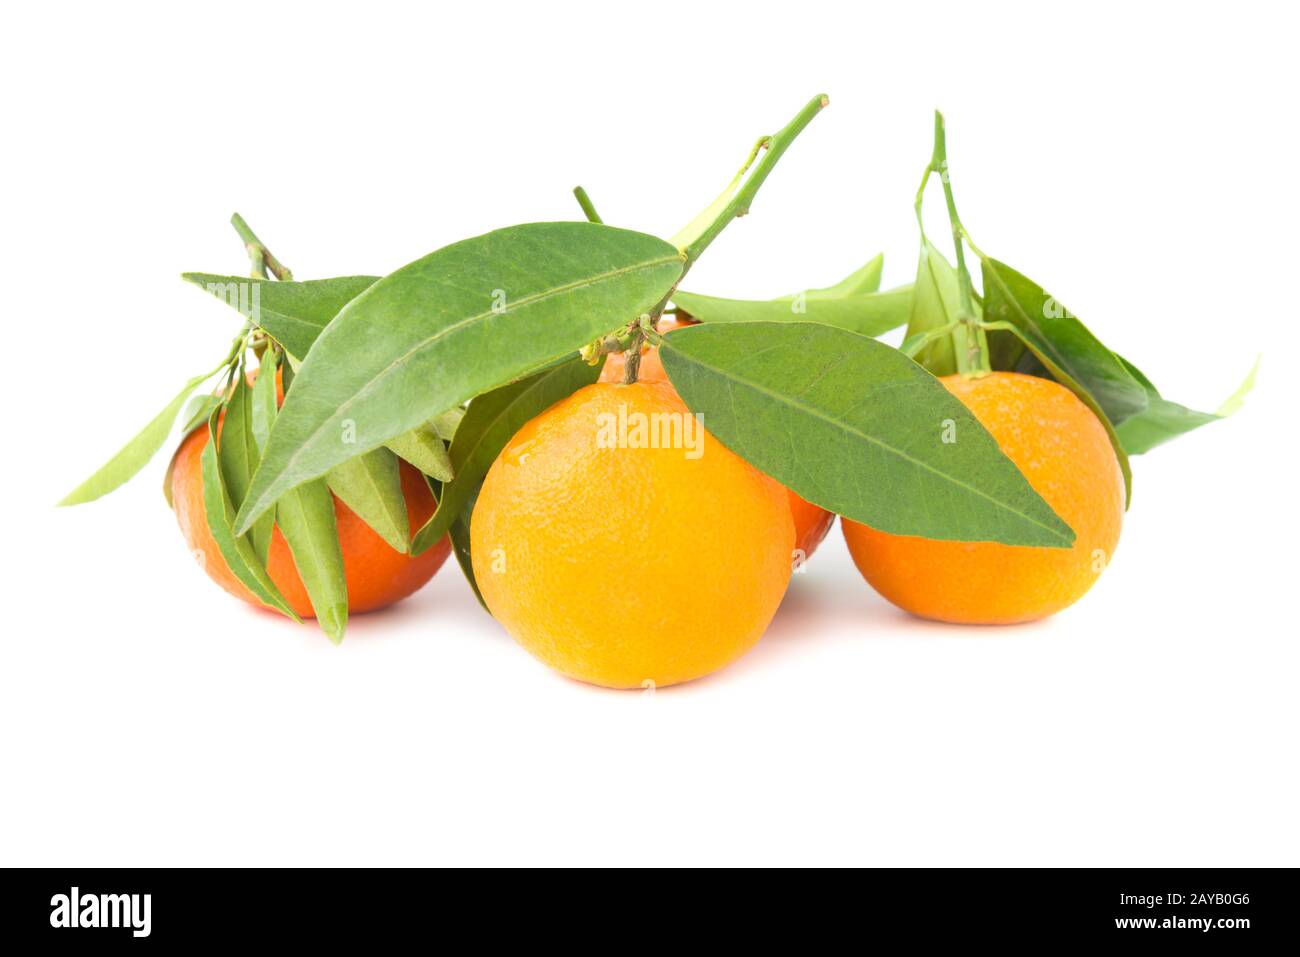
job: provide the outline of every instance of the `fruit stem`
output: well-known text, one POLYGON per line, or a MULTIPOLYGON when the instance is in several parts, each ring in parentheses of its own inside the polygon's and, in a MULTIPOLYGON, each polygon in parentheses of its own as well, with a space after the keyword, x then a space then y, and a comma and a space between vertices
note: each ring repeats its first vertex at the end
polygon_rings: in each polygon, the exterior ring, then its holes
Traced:
MULTIPOLYGON (((774 135, 760 139, 751 152, 749 159, 730 185, 707 210, 706 214, 719 205, 721 209, 696 237, 684 236, 679 247, 685 255, 687 270, 732 220, 748 213, 753 200, 765 180, 788 147, 820 111, 829 104, 829 98, 822 93, 811 99, 795 117, 784 128, 774 135), (754 168, 746 180, 744 176, 752 163, 754 168)), ((691 230, 695 222, 686 228, 691 230)))
POLYGON ((232 214, 231 223, 243 241, 252 262, 252 278, 269 278, 268 270, 280 281, 292 281, 292 272, 272 254, 268 247, 258 238, 239 213, 232 214))
MULTIPOLYGON (((936 109, 934 117, 934 140, 931 161, 924 174, 915 202, 916 213, 924 241, 925 236, 922 214, 924 192, 931 172, 939 174, 943 189, 954 244, 960 301, 960 312, 953 332, 954 352, 959 372, 966 377, 980 377, 991 372, 986 332, 979 321, 972 281, 965 257, 965 244, 969 242, 969 236, 961 222, 956 208, 946 153, 946 129, 942 113, 936 109)), ((970 243, 972 250, 983 257, 974 244, 970 243)))
POLYGON ((598 213, 587 193, 583 187, 580 185, 574 188, 573 192, 586 217, 589 222, 602 225, 603 221, 598 213))
POLYGON ((630 344, 625 354, 625 364, 622 384, 631 385, 638 381, 642 345, 645 340, 645 334, 637 324, 632 331, 630 344))

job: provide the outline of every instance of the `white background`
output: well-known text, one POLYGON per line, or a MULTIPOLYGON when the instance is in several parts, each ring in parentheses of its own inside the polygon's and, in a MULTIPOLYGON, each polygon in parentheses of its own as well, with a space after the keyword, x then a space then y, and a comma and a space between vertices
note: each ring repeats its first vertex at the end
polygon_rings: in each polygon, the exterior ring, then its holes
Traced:
POLYGON ((1293 381, 1297 244, 1294 6, 875 4, 633 4, 223 6, 218 16, 177 5, 8 5, 3 15, 3 224, 7 377, 3 403, 3 637, 0 646, 0 863, 53 865, 419 863, 1297 865, 1296 436, 1293 381), (155 413, 186 377, 215 363, 236 330, 234 314, 177 278, 183 269, 242 272, 247 264, 227 218, 238 208, 300 278, 386 272, 450 241, 516 222, 577 217, 569 189, 585 183, 607 220, 668 236, 714 196, 753 142, 823 90, 833 101, 776 169, 748 218, 732 225, 691 275, 692 290, 758 298, 831 282, 883 249, 888 286, 912 279, 917 239, 910 201, 930 151, 931 109, 945 109, 957 201, 978 243, 1040 281, 1179 402, 1214 409, 1264 352, 1259 385, 1241 414, 1135 461, 1135 498, 1114 563, 1091 595, 1053 620, 1014 629, 960 629, 913 621, 876 597, 851 566, 838 529, 792 587, 769 633, 750 655, 717 676, 651 696, 595 690, 548 673, 479 610, 453 561, 417 596, 389 612, 355 619, 342 646, 229 599, 195 568, 158 490, 165 456, 118 494, 75 510, 51 506, 155 413))

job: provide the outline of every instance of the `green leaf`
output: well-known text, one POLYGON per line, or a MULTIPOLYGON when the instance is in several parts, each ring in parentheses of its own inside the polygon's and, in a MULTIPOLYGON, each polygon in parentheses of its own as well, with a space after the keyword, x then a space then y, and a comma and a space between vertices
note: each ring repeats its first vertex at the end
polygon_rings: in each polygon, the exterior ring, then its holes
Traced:
POLYGON ((434 429, 429 422, 389 440, 386 444, 387 448, 425 474, 441 482, 450 481, 454 473, 442 436, 434 429))
POLYGON ((193 395, 179 418, 184 424, 181 429, 181 439, 169 460, 163 479, 163 494, 169 507, 174 507, 172 486, 175 466, 183 440, 199 428, 205 426, 209 416, 221 403, 221 396, 213 394, 193 395))
POLYGON ((883 271, 884 253, 878 254, 861 267, 837 283, 832 286, 808 291, 808 297, 833 298, 873 293, 879 289, 883 271))
POLYGON ((490 613, 479 589, 473 569, 471 550, 470 525, 473 510, 478 494, 477 487, 472 495, 450 526, 448 532, 451 542, 452 551, 479 604, 490 613))
POLYGON ((1105 429, 1121 469, 1125 487, 1125 502, 1126 508, 1131 504, 1132 484, 1132 474, 1128 456, 1115 427, 1107 417, 1095 397, 1063 369, 1027 335, 1010 322, 985 323, 985 327, 992 332, 1011 333, 1020 338, 1028 351, 1042 366, 1047 376, 1067 388, 1089 408, 1105 429))
MULTIPOLYGON (((921 341, 928 334, 947 327, 960 317, 960 290, 957 272, 940 251, 927 240, 923 238, 919 258, 909 321, 906 332, 906 341, 921 341)), ((957 371, 953 342, 950 334, 931 339, 916 355, 916 362, 936 376, 950 375, 957 371)))
POLYGON ((912 289, 911 284, 877 293, 883 265, 883 256, 879 255, 835 285, 762 301, 728 299, 678 291, 673 294, 673 303, 702 322, 738 322, 761 321, 817 322, 848 329, 867 335, 878 335, 904 324, 911 313, 912 289))
POLYGON ((213 409, 222 403, 221 395, 206 393, 192 396, 181 415, 180 420, 183 424, 180 431, 182 437, 186 437, 194 431, 205 425, 213 409))
POLYGON ((346 304, 378 280, 375 276, 354 276, 305 281, 265 281, 245 277, 199 273, 184 273, 182 278, 214 295, 263 329, 296 358, 304 358, 320 332, 346 304))
POLYGON ((303 484, 289 491, 277 503, 275 519, 289 547, 297 569, 310 598, 319 626, 336 645, 343 639, 348 615, 347 585, 338 533, 334 501, 325 481, 318 479, 303 484))
POLYGON ((597 381, 602 368, 576 357, 549 369, 479 396, 472 401, 457 431, 449 453, 455 478, 443 485, 435 513, 417 533, 412 546, 413 554, 419 554, 436 544, 452 527, 465 510, 466 503, 472 504, 488 470, 518 429, 542 412, 580 388, 597 381))
POLYGON ((237 530, 245 530, 287 490, 321 475, 342 462, 417 427, 436 414, 571 352, 661 303, 683 271, 683 258, 671 245, 649 235, 591 223, 537 223, 507 228, 445 247, 380 280, 344 308, 322 333, 303 362, 278 418, 263 462, 238 518, 237 530))
POLYGON ((258 461, 265 448, 278 410, 278 403, 276 382, 279 359, 269 348, 263 355, 253 387, 250 399, 251 428, 258 454, 258 461))
POLYGON ((82 504, 97 499, 121 486, 140 471, 165 443, 180 410, 195 389, 214 374, 215 371, 191 378, 165 408, 93 475, 58 502, 59 506, 82 504))
POLYGON ((1017 350, 1007 338, 995 336, 989 346, 994 369, 1042 374, 1034 361, 1040 352, 1050 358, 1052 363, 1091 394, 1112 424, 1116 425, 1147 408, 1147 393, 1115 354, 1103 344, 1072 314, 1034 282, 1001 262, 987 258, 983 262, 984 316, 990 322, 1008 322, 1019 331, 1025 344, 1033 343, 1033 355, 1017 355, 1017 350))
MULTIPOLYGON (((243 502, 253 475, 262 456, 253 429, 252 389, 248 385, 241 365, 234 379, 229 398, 226 403, 224 421, 220 428, 221 438, 218 458, 224 483, 231 502, 236 511, 243 502)), ((249 536, 260 563, 264 565, 268 557, 274 524, 273 517, 267 514, 253 525, 249 536)))
POLYGON ((1123 446, 1129 455, 1142 454, 1168 441, 1202 426, 1234 414, 1242 405, 1245 397, 1253 388, 1259 365, 1258 360, 1236 391, 1213 413, 1199 412, 1163 398, 1157 389, 1141 371, 1126 359, 1120 357, 1126 368, 1147 392, 1148 404, 1144 411, 1125 420, 1115 429, 1123 446))
POLYGON ((399 460, 393 452, 385 448, 380 448, 345 462, 327 473, 327 484, 332 492, 395 550, 405 553, 410 549, 410 530, 406 504, 401 485, 399 460))
POLYGON ((465 409, 457 406, 434 417, 428 424, 444 441, 449 443, 453 440, 457 430, 465 415, 465 409))
POLYGON ((768 321, 783 322, 814 322, 838 327, 870 336, 880 335, 907 322, 912 310, 913 287, 909 284, 882 292, 815 299, 810 291, 805 297, 783 297, 775 300, 759 301, 734 300, 683 292, 674 293, 673 302, 693 317, 707 323, 768 321))
POLYGON ((1040 497, 975 417, 930 374, 898 351, 868 337, 819 324, 755 323, 691 326, 668 333, 659 349, 666 371, 688 406, 700 415, 711 436, 806 499, 846 517, 890 533, 960 541, 993 541, 1016 545, 1069 547, 1074 533, 1040 497))
POLYGON ((217 435, 218 413, 214 411, 209 420, 209 441, 201 455, 201 465, 205 511, 210 530, 221 554, 233 574, 265 605, 279 611, 296 621, 302 621, 288 604, 272 581, 247 538, 236 538, 232 531, 233 506, 225 488, 218 459, 218 439, 217 435))

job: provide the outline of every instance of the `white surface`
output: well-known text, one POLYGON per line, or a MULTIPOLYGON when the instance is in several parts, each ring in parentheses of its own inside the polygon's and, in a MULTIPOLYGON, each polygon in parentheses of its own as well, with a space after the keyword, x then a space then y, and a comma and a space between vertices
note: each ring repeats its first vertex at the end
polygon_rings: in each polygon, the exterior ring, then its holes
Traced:
POLYGON ((1294 8, 1091 7, 1053 14, 1042 5, 854 10, 853 5, 685 4, 439 8, 438 14, 371 3, 363 9, 229 7, 217 18, 178 8, 8 6, 3 16, 4 222, 9 370, 4 404, 4 623, 0 659, 0 864, 739 863, 1246 865, 1300 863, 1296 806, 1296 546, 1294 363, 1296 230, 1294 8), (772 176, 752 212, 715 243, 688 283, 696 291, 758 297, 831 282, 883 248, 888 286, 911 280, 917 243, 910 201, 930 149, 931 108, 946 110, 954 181, 963 217, 982 246, 1040 280, 1175 399, 1213 409, 1264 350, 1260 384, 1242 414, 1135 461, 1136 497, 1114 565, 1083 603, 1036 627, 968 630, 917 623, 892 610, 856 576, 836 528, 754 653, 720 675, 652 696, 594 690, 547 673, 480 612, 452 562, 412 601, 353 623, 343 647, 227 599, 193 565, 158 491, 164 457, 111 499, 69 511, 49 507, 228 345, 234 315, 175 277, 184 269, 242 272, 246 262, 226 219, 238 208, 300 278, 390 270, 447 242, 514 222, 576 216, 568 189, 583 182, 608 221, 669 235, 715 195, 758 134, 774 130, 821 89, 833 100, 772 176))

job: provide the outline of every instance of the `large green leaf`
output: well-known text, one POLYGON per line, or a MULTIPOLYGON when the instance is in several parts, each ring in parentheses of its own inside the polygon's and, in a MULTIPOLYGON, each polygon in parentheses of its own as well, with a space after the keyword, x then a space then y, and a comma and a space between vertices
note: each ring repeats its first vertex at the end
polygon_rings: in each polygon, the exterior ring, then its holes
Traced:
POLYGON ((209 440, 200 457, 206 520, 221 555, 234 575, 265 605, 281 612, 296 621, 301 621, 274 584, 248 539, 234 536, 231 525, 234 510, 222 478, 222 472, 218 459, 218 414, 215 410, 208 421, 209 440))
POLYGON ((270 281, 203 273, 184 273, 182 278, 206 290, 251 320, 275 339, 292 355, 300 359, 306 356, 312 344, 321 331, 347 303, 377 281, 377 277, 356 276, 304 281, 270 281))
POLYGON ((868 337, 820 324, 752 323, 690 326, 667 334, 660 349, 666 372, 689 407, 701 415, 708 434, 809 501, 849 518, 891 533, 961 541, 995 541, 1008 544, 1064 547, 1072 544, 1074 533, 1046 504, 973 415, 931 375, 900 352, 868 337))
MULTIPOLYGON (((982 268, 985 318, 990 322, 1008 322, 1069 376, 1092 394, 1109 420, 1116 425, 1146 409, 1147 392, 1118 358, 1088 330, 1086 326, 1040 286, 1005 264, 991 259, 985 259, 982 268)), ((1041 374, 1036 358, 1022 349, 1018 355, 1014 343, 1003 335, 994 334, 990 347, 993 368, 1041 374)))
MULTIPOLYGON (((960 317, 960 291, 958 275, 954 268, 935 246, 923 238, 918 261, 917 273, 906 334, 908 340, 944 329, 960 317)), ((958 371, 951 335, 942 335, 921 349, 915 357, 919 364, 936 376, 950 375, 958 371)))
POLYGON ((346 306, 322 332, 297 373, 236 526, 242 532, 288 490, 427 421, 430 417, 577 349, 659 304, 683 272, 682 254, 654 236, 591 223, 535 223, 507 228, 445 247, 380 280, 346 306))
POLYGON ((328 637, 336 644, 343 639, 348 615, 347 587, 336 519, 334 500, 324 479, 317 479, 298 486, 281 497, 275 509, 275 519, 289 547, 300 577, 308 593, 318 624, 328 637))
POLYGON ((455 478, 443 485, 435 513, 417 533, 412 546, 413 553, 418 555, 438 542, 474 499, 491 465, 519 428, 543 411, 580 388, 597 381, 601 368, 576 357, 544 371, 501 387, 475 398, 457 429, 450 453, 455 478))
POLYGON ((729 299, 679 291, 673 294, 673 303, 702 322, 794 321, 817 322, 848 329, 867 335, 878 335, 906 323, 911 312, 912 288, 911 284, 877 293, 883 264, 883 256, 879 255, 835 285, 762 301, 729 299))
POLYGON ((63 506, 81 504, 97 499, 121 486, 140 471, 165 443, 179 412, 195 389, 215 373, 211 372, 190 379, 165 408, 107 462, 91 476, 56 504, 63 506))
POLYGON ((1258 361, 1235 392, 1213 413, 1200 412, 1163 398, 1157 389, 1141 371, 1126 359, 1120 357, 1126 368, 1147 392, 1148 404, 1144 411, 1125 420, 1115 429, 1125 450, 1131 455, 1141 454, 1192 430, 1234 414, 1242 405, 1245 397, 1253 387, 1258 368, 1258 361))
POLYGON ((379 448, 350 460, 332 469, 326 476, 329 489, 393 548, 406 554, 410 548, 410 533, 408 513, 401 485, 400 466, 397 456, 387 448, 379 448))

